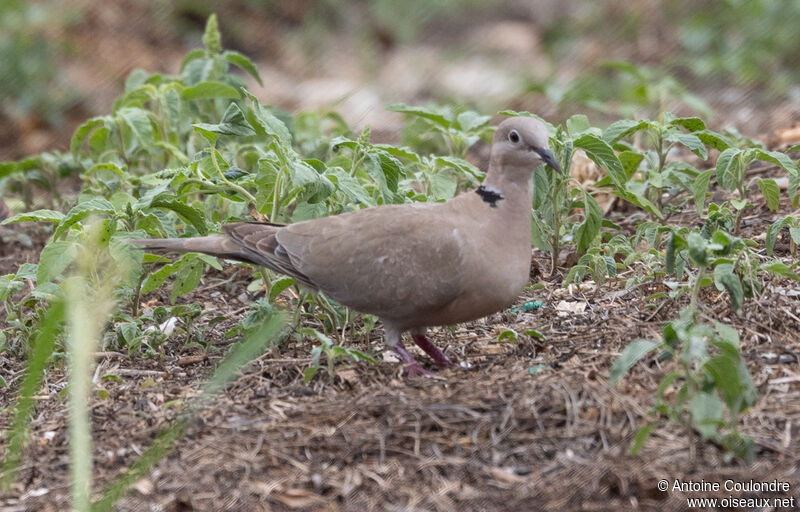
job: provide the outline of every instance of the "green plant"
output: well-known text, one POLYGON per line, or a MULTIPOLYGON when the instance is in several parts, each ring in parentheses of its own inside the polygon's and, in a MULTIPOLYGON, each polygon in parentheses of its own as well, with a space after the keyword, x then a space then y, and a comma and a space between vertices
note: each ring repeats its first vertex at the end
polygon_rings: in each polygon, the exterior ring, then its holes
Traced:
POLYGON ((668 112, 663 114, 660 121, 624 119, 613 123, 603 132, 603 140, 615 148, 624 171, 618 175, 611 174, 596 185, 611 187, 613 193, 646 211, 653 220, 659 219, 663 222, 676 212, 680 212, 688 201, 694 197, 698 213, 702 213, 711 171, 701 171, 683 160, 668 161, 669 152, 678 145, 684 146, 704 160, 708 158, 707 146, 722 151, 727 150, 733 142, 727 137, 707 129, 704 122, 697 117, 677 118, 668 112), (628 138, 636 139, 633 144, 626 142, 628 138))
POLYGON ((296 331, 300 335, 304 335, 316 338, 319 344, 312 349, 311 356, 311 364, 303 372, 304 380, 306 383, 312 380, 317 373, 320 367, 320 359, 323 353, 327 356, 327 364, 326 368, 329 375, 332 379, 335 375, 334 365, 337 361, 345 358, 349 358, 356 362, 361 361, 365 361, 373 364, 377 364, 376 360, 370 356, 356 349, 337 345, 327 336, 315 329, 307 328, 301 328, 296 331))
POLYGON ((800 242, 800 217, 796 216, 786 216, 777 220, 767 229, 765 243, 766 252, 768 256, 772 256, 777 238, 781 231, 787 229, 789 234, 790 252, 791 256, 797 256, 797 247, 800 242))
MULTIPOLYGON (((661 379, 653 411, 683 425, 687 432, 689 445, 694 454, 695 430, 703 438, 719 442, 728 451, 749 461, 755 459, 754 442, 739 432, 737 427, 740 415, 756 402, 757 392, 748 369, 741 356, 739 336, 734 328, 718 322, 711 324, 699 321, 697 308, 690 306, 681 311, 679 317, 664 326, 661 341, 637 340, 628 345, 611 368, 609 381, 612 386, 637 362, 654 352, 661 353, 660 359, 672 360, 676 368, 668 371, 661 379)), ((645 443, 654 425, 652 421, 639 429, 633 440, 631 451, 636 454, 645 443)))
POLYGON ((52 123, 60 122, 62 110, 72 99, 68 88, 58 87, 58 72, 54 60, 58 45, 48 33, 56 22, 67 17, 68 9, 55 2, 38 2, 34 3, 17 0, 5 0, 0 6, 0 103, 5 114, 15 117, 36 116, 43 118, 52 123))
POLYGON ((791 64, 795 50, 800 40, 792 22, 800 13, 800 8, 797 3, 790 0, 780 0, 730 1, 698 5, 693 3, 694 8, 685 10, 685 0, 673 0, 671 11, 678 16, 686 16, 676 24, 678 37, 683 49, 676 59, 680 65, 686 66, 697 76, 718 78, 728 76, 740 83, 763 85, 773 93, 782 93, 797 77, 797 73, 791 64), (743 27, 739 21, 745 19, 752 21, 743 27))
MULTIPOLYGON (((203 235, 218 230, 221 223, 240 220, 298 221, 374 205, 399 202, 445 200, 480 181, 482 173, 460 157, 475 140, 490 133, 488 118, 466 110, 451 117, 430 113, 431 131, 441 137, 446 154, 419 154, 424 142, 413 148, 371 143, 369 128, 355 137, 338 115, 302 113, 294 117, 259 103, 244 87, 244 82, 230 70, 233 65, 260 79, 255 66, 243 55, 223 49, 215 17, 208 19, 203 48, 189 52, 177 77, 134 71, 126 81, 125 92, 114 103, 111 114, 90 119, 74 131, 69 154, 54 153, 0 166, 8 174, 29 177, 47 165, 57 169, 65 165, 80 172, 84 184, 78 198, 65 213, 54 209, 35 210, 6 219, 7 223, 34 221, 52 224, 53 234, 35 271, 37 287, 57 285, 77 261, 77 248, 89 218, 102 218, 106 247, 132 271, 114 291, 126 311, 115 314, 114 335, 105 335, 105 342, 119 347, 155 349, 166 339, 161 331, 140 310, 140 296, 171 282, 171 304, 197 287, 206 267, 221 269, 217 259, 191 253, 171 261, 125 249, 125 239, 203 235)), ((322 297, 298 291, 293 280, 256 268, 250 290, 256 293, 262 288, 272 303, 283 291, 297 296, 296 317, 320 323, 320 328, 337 336, 337 327, 358 325, 368 330, 375 320, 362 321, 322 297)), ((429 112, 423 108, 403 107, 409 113, 429 112)))
MULTIPOLYGON (((798 191, 798 183, 800 179, 800 172, 795 164, 786 154, 776 151, 767 151, 760 148, 726 148, 718 157, 715 171, 718 183, 729 191, 738 193, 738 198, 729 202, 738 212, 734 226, 733 233, 738 234, 744 210, 753 206, 748 202, 747 193, 747 171, 752 163, 758 160, 769 162, 778 166, 788 173, 790 182, 789 193, 790 203, 797 209, 800 198, 798 191)), ((763 195, 770 210, 774 211, 778 209, 780 201, 780 189, 775 180, 769 178, 757 179, 757 184, 763 195)), ((697 197, 705 197, 708 180, 697 187, 697 197)))
POLYGON ((484 116, 471 111, 439 106, 428 107, 410 106, 403 104, 389 105, 388 110, 405 114, 412 117, 417 123, 407 126, 404 135, 405 142, 417 147, 424 144, 433 144, 432 149, 442 145, 446 148, 446 153, 463 159, 468 149, 476 142, 482 138, 487 138, 494 130, 489 125, 490 116, 484 116))
MULTIPOLYGON (((664 282, 671 290, 670 297, 675 298, 688 291, 691 300, 677 318, 665 325, 661 341, 637 340, 629 344, 611 368, 610 383, 614 384, 638 361, 656 349, 679 365, 679 369, 668 372, 661 380, 654 411, 682 424, 688 429, 691 446, 695 429, 704 438, 721 442, 725 449, 750 461, 754 456, 752 440, 741 435, 737 429, 738 418, 757 398, 756 390, 739 350, 739 334, 732 328, 717 321, 712 325, 700 321, 703 310, 698 296, 703 288, 713 285, 720 291, 727 291, 733 310, 741 314, 744 297, 759 293, 762 285, 758 275, 764 272, 800 281, 800 276, 784 263, 777 261, 762 262, 753 250, 754 242, 736 237, 718 229, 708 236, 708 224, 698 230, 657 225, 642 230, 652 243, 656 243, 656 232, 661 231, 669 234, 665 243, 664 272, 678 279, 664 282), (672 398, 667 398, 666 392, 680 382, 680 387, 672 398)), ((633 452, 638 451, 648 437, 653 424, 641 428, 634 439, 633 452)), ((718 209, 712 202, 709 211, 718 209)), ((728 210, 728 223, 733 223, 728 210)))
POLYGON ((553 102, 568 108, 574 105, 583 105, 603 114, 619 117, 653 118, 659 117, 676 102, 687 106, 704 117, 711 117, 711 110, 704 100, 691 92, 672 75, 659 68, 649 67, 639 63, 623 61, 608 61, 589 68, 566 85, 560 85, 550 79, 533 85, 531 89, 544 93, 553 102))

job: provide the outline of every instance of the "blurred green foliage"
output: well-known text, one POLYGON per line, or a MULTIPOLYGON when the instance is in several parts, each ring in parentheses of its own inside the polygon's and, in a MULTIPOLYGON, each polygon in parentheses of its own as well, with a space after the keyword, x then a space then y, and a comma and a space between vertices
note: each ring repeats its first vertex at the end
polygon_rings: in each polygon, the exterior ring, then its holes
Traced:
POLYGON ((687 0, 674 0, 670 3, 676 11, 689 11, 689 15, 675 24, 682 50, 678 57, 678 64, 686 66, 697 76, 713 78, 720 75, 732 77, 743 84, 760 84, 773 93, 782 93, 793 82, 800 78, 800 71, 797 51, 800 46, 800 32, 796 24, 800 18, 800 2, 793 0, 729 0, 701 3, 701 8, 694 8, 698 3, 687 0))
POLYGON ((69 94, 63 89, 55 87, 59 69, 55 64, 56 48, 51 37, 46 33, 49 29, 63 23, 70 18, 66 10, 56 2, 29 2, 21 0, 3 0, 0 4, 0 110, 7 115, 18 117, 34 115, 52 123, 60 120, 61 113, 69 100, 69 94))

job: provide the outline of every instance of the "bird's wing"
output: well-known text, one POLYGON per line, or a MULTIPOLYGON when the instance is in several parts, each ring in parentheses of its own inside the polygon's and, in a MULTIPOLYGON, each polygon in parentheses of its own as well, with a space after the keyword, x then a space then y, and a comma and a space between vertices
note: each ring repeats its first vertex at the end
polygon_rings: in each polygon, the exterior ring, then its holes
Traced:
POLYGON ((223 225, 222 229, 226 236, 236 244, 241 255, 238 259, 261 265, 283 274, 293 277, 303 284, 311 288, 319 289, 303 272, 296 268, 276 239, 276 233, 284 226, 275 224, 250 222, 240 222, 223 225))
POLYGON ((444 307, 457 297, 461 289, 463 247, 446 214, 441 216, 436 204, 413 204, 368 209, 289 225, 277 232, 275 237, 278 243, 286 252, 293 266, 303 274, 318 288, 336 300, 357 310, 392 319, 413 318, 414 313, 444 307))

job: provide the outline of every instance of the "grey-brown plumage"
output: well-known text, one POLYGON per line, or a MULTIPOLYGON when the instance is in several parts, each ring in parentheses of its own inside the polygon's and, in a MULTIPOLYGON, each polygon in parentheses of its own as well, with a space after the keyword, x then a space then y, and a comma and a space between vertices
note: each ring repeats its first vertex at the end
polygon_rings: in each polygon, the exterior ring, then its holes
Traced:
POLYGON ((294 278, 307 287, 320 291, 339 302, 358 311, 377 315, 384 324, 386 342, 406 363, 410 375, 426 373, 413 359, 401 343, 401 333, 410 331, 415 342, 442 367, 451 363, 425 336, 426 327, 453 324, 476 319, 500 310, 515 300, 527 282, 530 269, 530 212, 533 190, 532 171, 543 162, 559 168, 548 148, 546 128, 535 119, 518 117, 506 120, 500 124, 494 136, 489 167, 484 183, 478 190, 464 193, 444 203, 419 203, 381 206, 282 226, 262 223, 234 223, 223 226, 224 234, 188 239, 138 240, 133 242, 146 249, 204 253, 261 265, 294 278))

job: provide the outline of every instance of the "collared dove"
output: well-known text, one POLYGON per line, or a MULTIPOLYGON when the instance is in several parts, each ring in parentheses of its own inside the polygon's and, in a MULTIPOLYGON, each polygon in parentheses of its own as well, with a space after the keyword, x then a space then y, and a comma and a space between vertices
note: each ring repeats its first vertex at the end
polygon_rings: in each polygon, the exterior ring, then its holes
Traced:
POLYGON ((358 311, 378 316, 383 323, 386 342, 405 364, 409 376, 429 374, 413 358, 401 341, 402 332, 409 331, 415 343, 441 367, 451 365, 450 359, 425 336, 427 327, 471 321, 498 311, 514 301, 528 282, 531 260, 531 210, 533 187, 532 173, 543 162, 560 171, 559 165, 548 148, 548 131, 542 123, 533 118, 517 117, 502 121, 494 134, 489 167, 482 186, 442 203, 416 203, 380 206, 286 225, 241 222, 223 225, 224 234, 193 238, 131 241, 144 249, 202 253, 255 264, 292 277, 310 289, 321 291, 338 302, 358 311))

